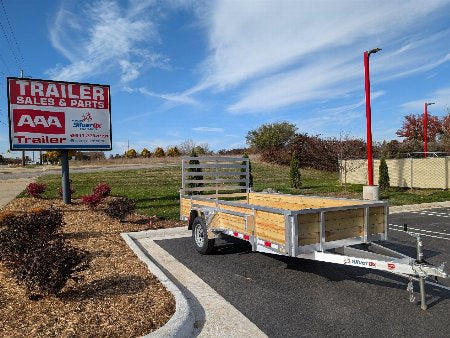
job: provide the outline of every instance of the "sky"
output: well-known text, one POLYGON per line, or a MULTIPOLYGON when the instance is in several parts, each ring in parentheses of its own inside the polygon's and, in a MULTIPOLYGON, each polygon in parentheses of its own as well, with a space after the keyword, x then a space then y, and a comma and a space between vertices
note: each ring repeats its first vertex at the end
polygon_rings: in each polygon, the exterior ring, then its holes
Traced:
MULTIPOLYGON (((174 0, 121 0, 62 1, 0 0, 0 73, 2 77, 20 75, 20 70, 33 78, 111 84, 113 154, 125 152, 128 144, 137 149, 174 146, 190 138, 198 143, 207 143, 214 150, 244 147, 246 133, 262 124, 283 121, 294 123, 300 132, 328 137, 343 134, 365 138, 365 113, 363 51, 378 47, 383 50, 370 56, 373 138, 378 141, 394 139, 405 115, 422 113, 424 101, 436 102, 429 109, 430 113, 442 116, 450 105, 450 1, 275 1, 256 0, 230 1, 174 0)), ((0 84, 0 155, 9 149, 6 83, 6 78, 0 84)))

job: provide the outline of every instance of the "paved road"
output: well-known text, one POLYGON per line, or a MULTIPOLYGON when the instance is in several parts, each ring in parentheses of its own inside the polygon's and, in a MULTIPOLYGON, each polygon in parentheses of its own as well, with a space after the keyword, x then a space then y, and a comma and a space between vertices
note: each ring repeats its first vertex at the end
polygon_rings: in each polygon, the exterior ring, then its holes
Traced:
MULTIPOLYGON (((418 305, 409 303, 405 279, 387 273, 371 271, 355 267, 341 266, 286 257, 251 252, 247 244, 231 238, 225 241, 221 240, 214 255, 202 256, 195 252, 190 238, 179 238, 156 242, 206 282, 268 335, 274 337, 321 336, 407 336, 450 337, 450 291, 427 285, 429 310, 423 312, 418 305)), ((406 222, 409 227, 427 235, 423 240, 425 247, 425 258, 433 263, 450 262, 450 216, 450 208, 430 209, 425 212, 396 214, 390 217, 390 247, 407 254, 415 255, 414 239, 400 232, 397 226, 406 222)), ((416 292, 419 287, 415 284, 416 292)))
MULTIPOLYGON (((61 169, 54 166, 50 169, 46 167, 26 168, 2 168, 0 165, 0 181, 2 180, 24 178, 32 178, 43 175, 52 174, 61 174, 61 169)), ((116 171, 133 170, 151 168, 156 168, 172 166, 178 166, 178 163, 150 163, 146 164, 115 165, 96 166, 86 167, 70 167, 70 173, 83 173, 105 171, 116 171)))

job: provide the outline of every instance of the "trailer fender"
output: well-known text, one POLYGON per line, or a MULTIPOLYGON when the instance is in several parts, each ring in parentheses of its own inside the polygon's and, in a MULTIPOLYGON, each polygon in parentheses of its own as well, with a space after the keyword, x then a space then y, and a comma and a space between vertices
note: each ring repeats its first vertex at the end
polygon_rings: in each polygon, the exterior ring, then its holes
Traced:
POLYGON ((190 214, 188 221, 188 230, 192 230, 192 226, 195 219, 195 218, 199 216, 199 212, 196 210, 192 210, 191 209, 190 214))

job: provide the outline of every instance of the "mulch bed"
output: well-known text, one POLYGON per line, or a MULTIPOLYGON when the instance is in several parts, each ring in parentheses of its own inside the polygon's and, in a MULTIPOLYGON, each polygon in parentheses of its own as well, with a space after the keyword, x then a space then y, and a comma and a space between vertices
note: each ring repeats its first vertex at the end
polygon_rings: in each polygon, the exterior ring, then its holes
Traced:
POLYGON ((90 268, 82 273, 83 278, 76 283, 70 280, 58 296, 47 297, 37 301, 29 300, 25 293, 25 289, 12 278, 7 270, 0 263, 0 331, 2 336, 61 336, 65 337, 74 336, 92 337, 107 336, 141 336, 155 330, 165 324, 175 311, 175 302, 173 297, 134 254, 119 235, 123 232, 182 226, 183 222, 163 221, 136 214, 129 216, 123 224, 113 220, 99 210, 94 211, 87 209, 78 199, 71 205, 64 205, 60 200, 47 200, 28 198, 19 198, 4 207, 3 211, 23 212, 34 207, 55 207, 63 211, 65 224, 64 231, 68 244, 89 251, 91 257, 90 268))

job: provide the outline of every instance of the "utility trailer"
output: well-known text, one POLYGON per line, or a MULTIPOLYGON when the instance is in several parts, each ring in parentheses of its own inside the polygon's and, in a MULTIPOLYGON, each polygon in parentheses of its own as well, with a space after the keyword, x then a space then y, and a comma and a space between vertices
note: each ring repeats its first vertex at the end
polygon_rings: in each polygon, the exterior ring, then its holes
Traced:
POLYGON ((444 265, 437 267, 423 261, 421 235, 405 231, 410 235, 417 238, 417 260, 387 248, 378 243, 388 240, 388 221, 389 207, 388 202, 285 194, 251 191, 250 183, 249 158, 215 157, 182 157, 182 187, 180 191, 180 219, 188 221, 188 227, 191 231, 195 247, 202 255, 213 252, 215 239, 222 235, 228 235, 249 242, 253 251, 281 255, 390 272, 410 279, 406 290, 410 292, 410 300, 414 302, 413 279, 419 282, 422 309, 426 309, 425 294, 425 278, 430 277, 448 278, 444 265))

